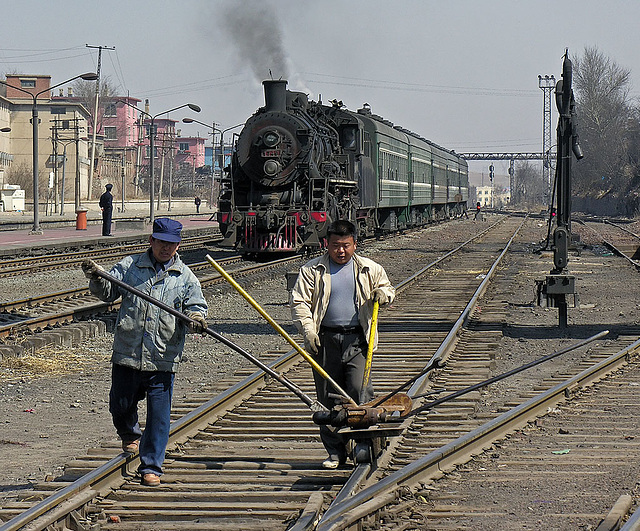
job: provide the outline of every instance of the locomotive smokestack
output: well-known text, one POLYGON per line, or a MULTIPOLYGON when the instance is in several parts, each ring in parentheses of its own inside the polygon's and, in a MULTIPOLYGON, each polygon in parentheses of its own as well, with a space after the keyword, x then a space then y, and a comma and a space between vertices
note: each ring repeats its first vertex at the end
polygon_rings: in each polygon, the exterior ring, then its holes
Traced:
POLYGON ((266 80, 263 81, 265 96, 265 105, 266 111, 285 112, 286 110, 286 92, 287 80, 266 80))

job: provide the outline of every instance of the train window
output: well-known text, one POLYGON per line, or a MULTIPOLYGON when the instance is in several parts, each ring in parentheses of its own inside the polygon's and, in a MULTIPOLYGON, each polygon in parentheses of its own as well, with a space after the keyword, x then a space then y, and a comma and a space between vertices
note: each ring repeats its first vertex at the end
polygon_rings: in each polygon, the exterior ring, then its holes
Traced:
POLYGON ((355 150, 357 147, 357 127, 350 125, 348 126, 342 126, 340 133, 341 139, 341 143, 344 149, 355 150))
POLYGON ((370 137, 369 133, 365 131, 364 136, 364 156, 366 157, 370 157, 371 155, 371 147, 370 137))

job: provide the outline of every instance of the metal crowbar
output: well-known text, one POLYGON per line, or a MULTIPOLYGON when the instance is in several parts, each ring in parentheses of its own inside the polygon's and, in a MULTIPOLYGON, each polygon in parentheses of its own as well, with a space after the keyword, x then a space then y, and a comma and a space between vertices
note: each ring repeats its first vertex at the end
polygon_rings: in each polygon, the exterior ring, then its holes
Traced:
MULTIPOLYGON (((237 352, 254 364, 283 385, 297 396, 313 411, 320 411, 327 410, 327 408, 307 395, 292 382, 282 375, 277 372, 244 349, 208 327, 202 331, 237 352)), ((198 322, 172 307, 137 289, 114 277, 105 271, 97 270, 95 274, 106 280, 139 297, 169 313, 184 322, 198 324, 198 322)))
POLYGON ((205 258, 223 277, 228 282, 245 298, 290 345, 311 365, 313 369, 332 385, 332 386, 347 402, 353 406, 357 406, 357 404, 310 355, 293 340, 281 326, 270 317, 267 313, 228 273, 210 256, 206 254, 205 258))

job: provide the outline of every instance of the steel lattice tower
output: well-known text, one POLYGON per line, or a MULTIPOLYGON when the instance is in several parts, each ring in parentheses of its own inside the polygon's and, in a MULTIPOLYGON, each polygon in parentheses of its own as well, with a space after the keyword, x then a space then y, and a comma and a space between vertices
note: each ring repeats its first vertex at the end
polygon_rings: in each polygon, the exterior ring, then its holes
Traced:
POLYGON ((551 120, 552 98, 552 92, 555 87, 556 82, 554 76, 544 76, 538 75, 539 87, 543 92, 544 101, 543 106, 543 144, 542 148, 543 158, 543 180, 545 197, 544 198, 546 205, 551 205, 551 200, 552 186, 550 157, 551 157, 551 150, 553 146, 552 139, 552 125, 551 120))

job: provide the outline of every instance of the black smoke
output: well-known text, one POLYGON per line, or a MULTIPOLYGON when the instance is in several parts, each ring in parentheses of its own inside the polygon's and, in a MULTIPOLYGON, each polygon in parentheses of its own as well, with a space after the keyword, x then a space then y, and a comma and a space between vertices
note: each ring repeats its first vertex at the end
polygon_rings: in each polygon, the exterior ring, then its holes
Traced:
POLYGON ((269 2, 262 0, 232 0, 225 5, 220 23, 221 28, 236 49, 240 60, 246 63, 251 69, 258 82, 267 79, 289 79, 287 54, 284 49, 282 31, 275 7, 269 2))

